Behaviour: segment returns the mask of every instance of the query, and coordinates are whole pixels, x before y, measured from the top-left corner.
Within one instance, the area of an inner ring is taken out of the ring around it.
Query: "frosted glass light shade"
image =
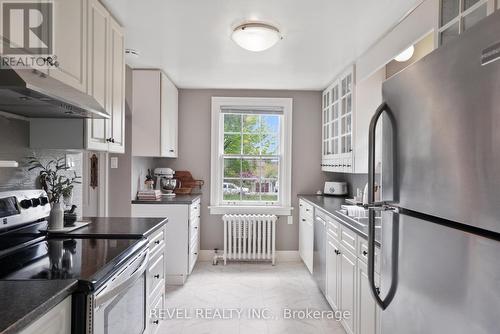
[[[276,27],[262,23],[246,23],[235,28],[232,34],[232,38],[235,43],[246,50],[257,52],[263,51],[268,49],[275,45],[281,38],[280,32]]]

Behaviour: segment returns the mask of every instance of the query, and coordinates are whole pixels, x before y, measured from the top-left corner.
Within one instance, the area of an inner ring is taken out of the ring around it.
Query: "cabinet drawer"
[[[192,240],[194,236],[199,234],[200,224],[200,219],[198,218],[194,218],[196,219],[191,219],[189,222],[189,240]]]
[[[342,226],[341,225],[340,232],[340,241],[342,245],[343,245],[350,251],[354,254],[357,254],[357,234],[346,227]]]
[[[160,248],[164,247],[165,241],[165,229],[166,228],[162,227],[161,230],[154,232],[150,238],[149,236],[149,246],[150,254],[153,255],[158,252]]]
[[[200,217],[201,207],[199,199],[192,204],[190,206],[189,210],[191,219],[198,218]]]
[[[340,238],[339,236],[340,232],[340,223],[331,217],[327,217],[326,223],[327,221],[326,227],[328,235],[329,235],[339,242]]]
[[[302,200],[299,200],[299,214],[301,215],[313,217],[313,206],[310,204]]]
[[[366,264],[368,263],[368,242],[367,240],[362,238],[358,238],[358,244],[357,251],[358,249],[357,257]],[[380,274],[380,248],[376,246],[375,249],[375,271]]]
[[[199,248],[199,240],[200,239],[196,238],[192,240],[189,248],[189,273],[190,275],[198,258]]]
[[[159,314],[164,308],[164,304],[165,294],[163,290],[162,293],[155,299],[151,305],[151,310],[155,310],[156,314]],[[155,334],[158,333],[159,325],[160,325],[160,321],[157,316],[151,316],[149,322],[150,320],[150,329],[149,333]]]
[[[165,276],[165,261],[164,254],[162,253],[156,257],[151,260],[148,271],[149,279],[149,288],[150,298],[158,289],[160,283],[164,282]]]

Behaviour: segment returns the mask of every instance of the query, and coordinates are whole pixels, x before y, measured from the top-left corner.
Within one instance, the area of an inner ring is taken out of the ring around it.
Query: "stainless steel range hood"
[[[103,107],[92,97],[70,86],[64,84],[37,70],[27,69],[0,69],[0,111],[6,112],[30,118],[109,118],[109,115]]]

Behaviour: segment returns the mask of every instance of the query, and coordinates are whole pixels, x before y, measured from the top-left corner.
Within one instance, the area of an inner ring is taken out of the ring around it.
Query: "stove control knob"
[[[30,209],[28,208],[32,207],[32,201],[30,200],[24,199],[26,200],[22,200],[20,203],[21,208],[26,209]]]
[[[46,197],[41,197],[39,198],[42,206],[44,206],[48,204],[48,198]]]
[[[33,207],[37,207],[41,204],[41,200],[38,198],[34,198],[31,200],[32,202]]]

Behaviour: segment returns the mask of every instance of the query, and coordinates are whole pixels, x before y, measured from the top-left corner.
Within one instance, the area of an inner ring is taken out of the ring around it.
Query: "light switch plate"
[[[75,170],[76,163],[75,162],[75,154],[66,154],[65,157],[65,164],[69,171],[70,170]]]
[[[111,157],[110,160],[110,168],[115,169],[119,168],[118,167],[118,157]]]

